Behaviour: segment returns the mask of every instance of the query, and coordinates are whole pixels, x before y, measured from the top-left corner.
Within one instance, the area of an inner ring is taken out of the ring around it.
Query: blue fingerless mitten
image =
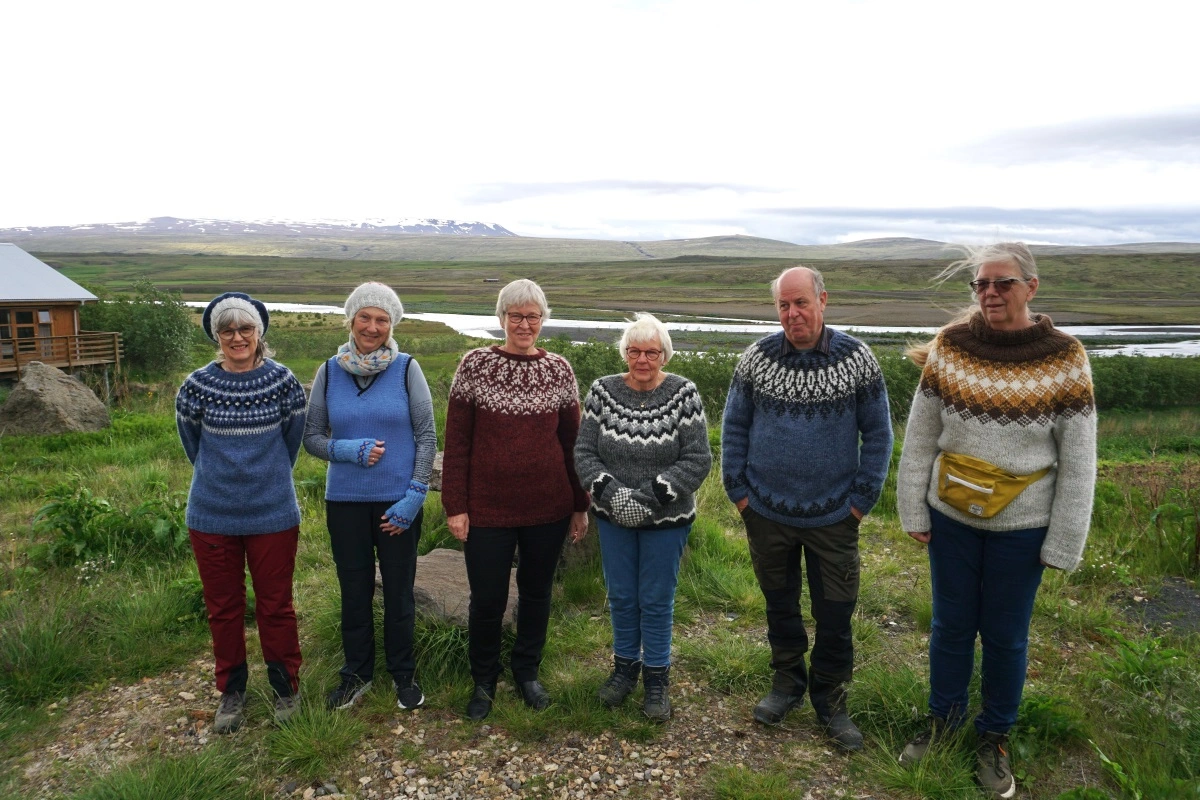
[[[368,459],[370,452],[375,446],[375,439],[331,439],[328,446],[330,461],[347,462],[355,462],[364,467],[368,466]]]
[[[406,529],[410,527],[423,506],[429,486],[414,479],[410,483],[409,488],[404,497],[389,508],[385,514],[388,522],[399,528]]]

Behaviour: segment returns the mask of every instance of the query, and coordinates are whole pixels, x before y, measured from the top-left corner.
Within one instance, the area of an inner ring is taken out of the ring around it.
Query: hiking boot
[[[977,751],[977,767],[976,776],[979,783],[990,797],[1007,799],[1015,796],[1016,786],[1010,767],[1007,749],[1007,734],[992,732],[984,732],[980,734],[980,741]]]
[[[329,694],[327,698],[327,706],[329,710],[340,710],[349,708],[357,704],[372,685],[372,681],[363,681],[355,677],[343,677],[339,687]]]
[[[644,690],[643,711],[646,716],[652,720],[664,723],[672,717],[672,707],[668,696],[669,676],[670,666],[661,667],[643,667],[643,682]]]
[[[300,697],[299,692],[291,695],[285,696],[280,695],[276,696],[274,703],[274,711],[275,723],[281,726],[287,724],[294,715],[300,711]]]
[[[753,711],[753,718],[762,725],[778,725],[791,710],[801,705],[805,699],[803,694],[789,694],[773,688],[755,707]]]
[[[518,692],[526,706],[536,711],[541,711],[549,707],[552,701],[550,695],[539,681],[534,680],[517,683]]]
[[[844,708],[840,707],[833,710],[832,714],[827,716],[819,713],[817,715],[827,737],[842,749],[848,751],[859,751],[863,749],[863,737],[860,731],[848,715]]]
[[[490,713],[495,695],[496,687],[495,682],[475,684],[473,695],[466,708],[466,716],[473,721],[483,721]]]
[[[421,707],[424,703],[425,697],[418,683],[411,676],[401,681],[394,680],[394,686],[397,698],[397,704],[400,709],[413,710]]]
[[[246,692],[227,691],[222,694],[214,719],[212,729],[215,734],[229,734],[239,729],[244,721],[244,711],[246,699]]]
[[[614,669],[605,682],[597,691],[597,696],[604,705],[611,708],[621,705],[636,686],[642,667],[642,662],[630,659],[614,656]]]
[[[927,727],[908,743],[903,750],[898,759],[900,764],[906,767],[915,766],[925,755],[931,746],[939,741],[947,732],[945,719],[931,715],[927,719]]]

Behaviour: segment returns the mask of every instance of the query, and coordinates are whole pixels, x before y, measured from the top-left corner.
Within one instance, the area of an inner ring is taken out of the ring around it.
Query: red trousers
[[[255,612],[261,647],[271,685],[277,695],[288,696],[298,691],[298,675],[301,659],[292,588],[298,540],[298,526],[277,533],[241,536],[210,534],[188,529],[202,584],[215,657],[217,689],[221,691],[246,691],[247,673],[244,617],[246,605],[245,570],[248,565],[255,594]]]

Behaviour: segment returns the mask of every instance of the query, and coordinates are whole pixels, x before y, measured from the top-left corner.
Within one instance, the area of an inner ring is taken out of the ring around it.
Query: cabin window
[[[13,355],[13,343],[7,340],[12,339],[12,317],[11,312],[7,309],[0,309],[0,358],[11,358]]]
[[[40,310],[37,312],[38,316],[38,322],[41,324],[50,324],[52,320],[51,319],[51,312],[48,310]]]

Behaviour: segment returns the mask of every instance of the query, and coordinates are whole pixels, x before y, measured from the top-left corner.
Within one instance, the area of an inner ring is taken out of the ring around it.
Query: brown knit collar
[[[966,322],[948,326],[942,330],[942,337],[948,344],[966,351],[972,355],[994,361],[1015,362],[1034,360],[1066,351],[1077,345],[1076,339],[1056,329],[1050,317],[1044,314],[1032,315],[1034,325],[1014,331],[1003,331],[990,328],[980,313],[975,313]]]
[[[504,350],[498,345],[494,345],[489,347],[492,353],[506,359],[510,359],[516,361],[535,361],[546,357],[547,351],[539,346],[533,354],[517,354],[508,352]]]

